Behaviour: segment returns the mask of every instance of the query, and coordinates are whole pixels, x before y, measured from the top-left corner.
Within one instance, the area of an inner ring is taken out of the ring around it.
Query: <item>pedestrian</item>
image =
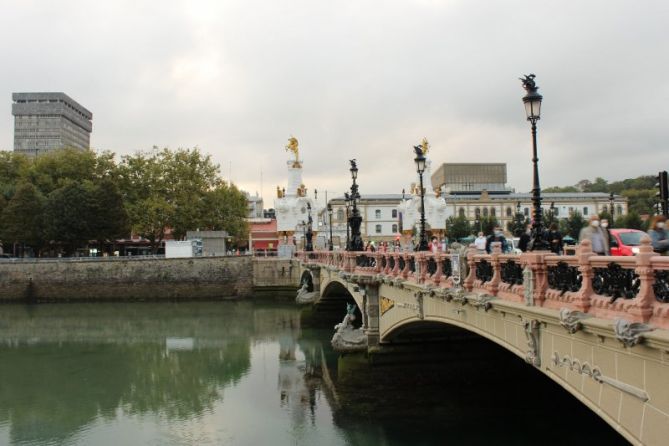
[[[486,252],[490,254],[492,251],[492,242],[501,242],[501,252],[503,253],[507,251],[507,243],[502,231],[499,226],[495,226],[493,232],[487,239],[485,248]]]
[[[592,215],[589,220],[589,225],[581,229],[579,236],[579,243],[586,239],[591,241],[592,251],[598,255],[609,255],[609,247],[608,236],[601,227],[599,217],[596,215]]]
[[[478,251],[480,253],[484,253],[486,249],[486,239],[484,236],[483,232],[479,232],[477,237],[474,241],[475,247]]]
[[[428,246],[429,250],[434,254],[436,254],[439,250],[439,245],[437,237],[433,237],[431,240],[431,241]]]
[[[662,214],[657,216],[653,217],[648,234],[651,238],[651,242],[653,247],[653,250],[663,256],[668,255],[669,247],[669,235],[667,232],[665,227],[666,223],[666,217]]]
[[[558,229],[557,223],[554,222],[550,224],[549,230],[547,233],[548,239],[550,246],[550,250],[557,255],[561,255],[563,250],[562,241],[562,235]]]
[[[609,250],[613,245],[611,232],[609,228],[609,224],[608,219],[604,218],[600,220],[600,225],[602,229],[605,233],[607,237],[609,246]]]
[[[531,239],[531,232],[532,226],[528,224],[526,227],[524,232],[520,235],[518,247],[522,252],[526,252],[528,249],[529,243]]]

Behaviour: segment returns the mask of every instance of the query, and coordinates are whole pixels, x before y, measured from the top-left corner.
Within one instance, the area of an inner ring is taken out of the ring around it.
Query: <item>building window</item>
[[[525,207],[524,210],[524,214],[527,218],[529,215],[529,208]]]
[[[620,206],[619,204],[616,208],[616,212],[618,216],[622,215],[623,211],[621,204]]]
[[[484,217],[488,217],[488,208],[483,208],[483,215]]]
[[[380,219],[381,217],[381,211],[382,210],[379,209],[375,210],[375,217],[376,219]]]
[[[513,212],[511,207],[507,207],[506,210],[506,216],[508,217],[512,217],[512,212]]]
[[[490,209],[490,213],[491,217],[496,217],[496,210],[494,207]]]
[[[475,216],[477,219],[480,218],[480,214],[481,214],[480,208],[476,207],[478,208],[475,208]]]
[[[396,209],[393,209],[392,212],[392,218],[397,218],[398,213]]]
[[[393,224],[392,227],[392,231],[393,233],[397,233],[398,231],[398,226],[397,224]]]
[[[569,215],[573,214],[574,209],[573,207],[569,207]]]
[[[584,216],[588,215],[588,207],[583,207],[583,214]]]
[[[602,209],[603,214],[604,213],[608,213],[608,206],[606,205],[604,205]]]
[[[465,217],[465,209],[461,207],[460,209],[459,207],[459,216],[461,217]]]
[[[377,225],[376,224],[375,229],[376,234],[381,234],[382,230],[382,225]]]
[[[553,210],[554,214],[552,214],[556,217],[559,216],[559,207],[557,207],[553,208]]]
[[[343,221],[344,219],[344,210],[342,209],[338,209],[337,214],[337,220],[339,221]]]

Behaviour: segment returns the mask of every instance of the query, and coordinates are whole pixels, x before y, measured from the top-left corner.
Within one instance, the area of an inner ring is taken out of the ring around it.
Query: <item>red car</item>
[[[634,229],[610,229],[611,237],[611,245],[610,247],[611,255],[616,256],[632,256],[638,253],[641,237],[647,233]]]

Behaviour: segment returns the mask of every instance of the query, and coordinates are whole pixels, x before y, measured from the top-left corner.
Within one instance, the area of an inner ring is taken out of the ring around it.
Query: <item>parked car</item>
[[[639,248],[641,237],[647,233],[634,229],[610,229],[611,237],[611,245],[610,247],[611,255],[616,256],[631,256],[636,254],[639,252]]]

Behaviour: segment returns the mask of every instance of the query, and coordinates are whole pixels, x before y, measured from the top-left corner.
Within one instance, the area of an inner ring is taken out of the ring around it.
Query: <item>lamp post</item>
[[[610,222],[610,227],[613,228],[615,220],[614,201],[615,197],[613,192],[611,192],[609,196],[610,208],[611,221]]]
[[[364,244],[361,235],[360,229],[362,221],[362,218],[357,207],[357,201],[360,197],[358,190],[358,186],[356,182],[358,171],[356,160],[350,160],[350,169],[352,181],[350,197],[351,203],[351,212],[348,219],[351,232],[351,237],[348,250],[353,251],[364,251]]]
[[[350,196],[346,191],[344,194],[345,199],[346,217],[346,241],[345,250],[349,250],[350,246],[350,209],[351,201]]]
[[[527,93],[523,98],[527,119],[531,124],[533,151],[533,180],[532,199],[534,210],[534,216],[532,226],[532,232],[528,248],[530,251],[543,250],[550,250],[550,246],[545,237],[545,232],[543,227],[541,203],[542,199],[539,178],[537,148],[537,128],[536,123],[540,118],[540,112],[542,100],[542,96],[537,92],[538,88],[535,83],[535,74],[529,74],[520,79]]]
[[[332,221],[333,209],[331,203],[327,203],[327,211],[329,219],[329,231],[330,235],[329,246],[329,251],[333,251],[333,244],[332,225]]]
[[[306,242],[305,251],[313,251],[313,242],[312,244],[313,234],[312,229],[313,221],[311,215],[311,204],[307,202],[308,218],[307,227],[305,236],[306,238]]]
[[[551,202],[550,207],[550,223],[551,225],[554,223],[555,213],[555,203],[553,202]]]
[[[425,170],[426,160],[421,146],[414,146],[416,156],[414,160],[416,164],[418,175],[419,173],[420,189],[421,207],[420,230],[420,235],[418,251],[428,251],[428,245],[425,226],[426,226],[425,218],[424,199],[423,174]]]

